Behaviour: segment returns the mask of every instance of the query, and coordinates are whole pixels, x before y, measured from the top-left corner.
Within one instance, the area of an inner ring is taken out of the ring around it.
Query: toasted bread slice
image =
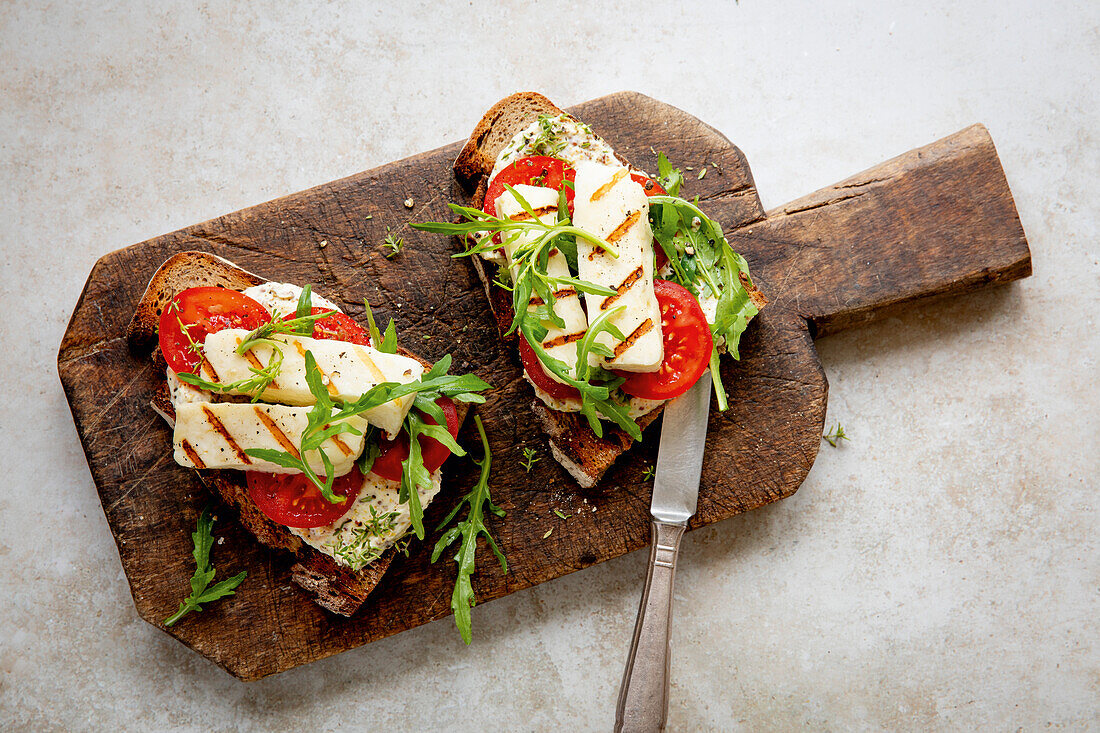
[[[543,95],[535,92],[520,92],[505,98],[489,109],[475,128],[453,165],[454,171],[460,182],[472,189],[490,173],[500,152],[518,132],[532,123],[541,115],[556,115],[563,112]]]
[[[244,472],[221,470],[198,470],[198,474],[203,483],[236,511],[243,526],[265,546],[295,554],[297,562],[291,568],[293,581],[311,594],[319,605],[335,613],[350,616],[359,608],[387,570],[394,557],[392,548],[371,564],[358,571],[339,565],[330,557],[303,542],[284,526],[270,520],[249,497]],[[159,374],[163,375],[167,366],[156,347],[160,312],[173,296],[186,288],[200,286],[218,286],[239,290],[264,282],[263,278],[240,268],[228,261],[205,252],[187,251],[170,257],[154,274],[134,313],[127,334],[133,349],[151,349],[150,355]],[[150,405],[172,425],[174,421],[174,411],[166,383],[161,383]],[[459,419],[463,420],[468,410],[464,403],[456,403]],[[403,354],[419,360],[427,367],[431,365],[404,349],[398,349]]]
[[[453,165],[456,177],[473,192],[471,205],[480,208],[484,202],[487,184],[498,154],[517,134],[537,120],[540,115],[558,115],[563,111],[543,96],[534,92],[515,93],[492,106],[478,123]],[[567,413],[551,409],[535,398],[531,406],[548,438],[552,454],[583,488],[592,487],[621,455],[629,449],[633,441],[627,433],[608,423],[604,423],[604,436],[600,438],[595,435],[584,418],[575,413]],[[502,338],[511,342],[517,335],[504,336],[514,317],[510,294],[491,284],[496,275],[496,265],[479,257],[471,257],[476,272],[483,283],[489,303]],[[654,422],[663,408],[659,407],[637,421],[642,429]]]

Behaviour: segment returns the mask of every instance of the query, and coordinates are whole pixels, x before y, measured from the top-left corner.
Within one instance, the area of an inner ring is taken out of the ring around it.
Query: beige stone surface
[[[747,155],[766,206],[773,206],[980,120],[995,138],[1034,253],[1035,276],[1019,284],[930,306],[819,343],[831,385],[830,420],[844,423],[852,442],[822,451],[808,480],[794,498],[687,536],[676,595],[671,730],[1100,729],[1100,568],[1096,490],[1100,461],[1098,181],[1100,177],[1100,4],[1087,2],[857,3],[776,2],[660,3],[276,3],[24,2],[0,3],[1,373],[10,390],[0,406],[0,467],[9,478],[0,506],[0,728],[7,730],[337,730],[608,730],[640,589],[644,560],[638,553],[475,609],[475,644],[466,649],[447,620],[249,686],[238,682],[137,617],[56,377],[55,353],[68,316],[94,260],[114,248],[464,137],[487,104],[516,89],[537,88],[564,105],[631,88],[680,106],[726,133]]]

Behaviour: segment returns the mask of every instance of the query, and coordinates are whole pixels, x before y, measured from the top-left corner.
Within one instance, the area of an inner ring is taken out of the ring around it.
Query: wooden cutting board
[[[482,603],[643,547],[649,541],[647,468],[655,464],[659,428],[655,428],[591,490],[581,490],[552,459],[528,406],[533,398],[510,348],[502,348],[480,284],[467,261],[451,259],[455,241],[412,231],[407,222],[450,218],[445,204],[469,197],[453,180],[450,166],[460,146],[454,144],[137,244],[102,257],[91,272],[60,347],[58,367],[79,435],[140,616],[156,626],[176,609],[194,569],[190,536],[197,514],[211,499],[193,472],[172,462],[170,430],[147,404],[161,375],[144,356],[130,353],[123,331],[151,273],[173,253],[194,248],[215,253],[269,279],[311,284],[357,317],[367,297],[380,319],[394,317],[402,344],[433,360],[453,352],[456,370],[475,370],[497,388],[480,411],[491,439],[493,495],[508,517],[490,523],[511,565],[505,576],[487,552],[479,552],[475,588]],[[959,293],[1030,275],[1030,253],[992,140],[978,124],[775,210],[763,212],[745,156],[719,132],[677,109],[636,93],[619,93],[571,109],[636,165],[653,170],[657,148],[687,170],[683,195],[699,197],[706,211],[723,224],[771,303],[742,339],[742,360],[723,359],[722,374],[731,396],[731,410],[711,415],[695,529],[788,496],[799,487],[817,455],[826,409],[827,381],[814,350],[813,338],[873,319],[922,299]],[[290,581],[288,559],[262,548],[227,515],[214,528],[226,540],[211,555],[222,578],[246,568],[249,576],[236,594],[166,631],[243,680],[258,679],[449,615],[454,563],[428,563],[433,535],[396,561],[362,609],[350,620],[326,614]],[[426,525],[432,528],[475,480],[471,462],[451,459],[443,492],[429,510]],[[381,243],[389,228],[406,240],[405,249],[391,261],[383,257]],[[529,473],[520,466],[524,446],[542,456]],[[459,439],[470,447],[477,444],[469,421]]]

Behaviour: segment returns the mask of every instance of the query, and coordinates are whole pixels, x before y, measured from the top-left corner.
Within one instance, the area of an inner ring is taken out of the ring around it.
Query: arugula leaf
[[[376,427],[372,425],[368,425],[365,434],[365,447],[363,452],[355,462],[361,473],[365,475],[371,471],[375,461],[380,454],[381,449],[380,440],[380,430]]]
[[[435,563],[445,550],[461,538],[459,547],[454,557],[458,569],[451,601],[451,607],[459,633],[468,646],[472,640],[472,622],[471,609],[476,603],[472,582],[475,566],[478,535],[484,535],[488,545],[499,562],[503,572],[508,573],[507,561],[485,524],[485,509],[498,517],[504,517],[506,512],[493,503],[488,482],[491,463],[491,454],[487,438],[480,416],[475,416],[475,422],[483,448],[483,459],[475,462],[481,469],[479,478],[473,489],[460,501],[435,530],[440,531],[452,521],[464,505],[468,505],[469,509],[466,519],[447,530],[438,540],[431,555],[431,562]]]
[[[655,238],[668,257],[672,269],[671,278],[699,297],[716,299],[715,314],[711,328],[714,344],[710,358],[710,366],[718,409],[722,411],[728,408],[728,399],[719,370],[719,346],[723,343],[734,358],[739,359],[738,343],[741,335],[765,301],[753,285],[745,258],[733,251],[720,226],[706,215],[696,204],[672,195],[650,197],[650,219]],[[668,166],[662,168],[662,177],[674,179],[678,172]]]
[[[310,336],[317,321],[330,317],[334,312],[311,314],[310,286],[306,285],[297,304],[296,317],[285,321],[277,320],[270,321],[248,333],[237,347],[236,352],[241,356],[261,343],[270,346],[272,351],[269,363],[260,367],[249,366],[252,377],[230,383],[219,383],[206,380],[195,374],[180,371],[176,376],[184,383],[219,394],[234,393],[249,395],[253,403],[259,401],[267,388],[279,375],[284,357],[282,349],[286,342],[275,338],[281,335]],[[192,341],[189,348],[196,353],[202,354],[202,347]],[[182,321],[177,317],[182,331],[190,341],[190,335]],[[304,308],[306,315],[301,315]]]
[[[342,503],[346,500],[331,490],[335,477],[332,462],[321,448],[324,442],[335,435],[343,433],[361,434],[359,430],[343,421],[398,398],[413,394],[415,406],[428,412],[439,423],[435,425],[427,423],[410,409],[403,424],[410,435],[410,454],[403,463],[399,501],[409,503],[411,520],[418,538],[424,539],[423,514],[418,488],[431,486],[431,478],[423,463],[418,438],[421,434],[437,439],[459,455],[465,454],[446,430],[442,411],[433,403],[441,397],[469,403],[482,403],[486,399],[479,393],[491,387],[474,374],[455,376],[447,375],[452,359],[450,355],[443,356],[420,379],[408,383],[382,382],[364,393],[355,402],[335,404],[322,382],[320,371],[311,352],[305,351],[306,381],[316,401],[307,416],[307,426],[303,433],[298,456],[275,449],[245,449],[246,454],[304,474],[331,503]],[[323,477],[310,466],[308,459],[312,452],[318,454],[323,466]],[[362,460],[361,465],[374,461],[374,455]]]
[[[658,182],[666,191],[671,196],[678,196],[680,188],[684,181],[684,177],[679,169],[673,167],[663,151],[658,154]]]
[[[196,530],[192,535],[194,546],[193,555],[196,562],[196,570],[190,581],[191,594],[181,602],[177,612],[163,621],[165,626],[172,626],[190,611],[202,612],[201,604],[212,602],[226,596],[235,594],[235,589],[247,577],[247,570],[212,586],[208,586],[215,576],[216,570],[209,562],[209,556],[213,543],[212,529],[213,523],[209,506],[201,512],[197,521]]]
[[[393,354],[397,352],[397,340],[395,324],[392,318],[388,324],[384,333],[381,341],[376,348],[381,352]]]
[[[603,436],[602,418],[610,420],[625,430],[636,440],[641,440],[641,431],[626,409],[610,400],[609,390],[622,383],[622,379],[604,385],[595,379],[607,373],[592,371],[586,361],[589,352],[608,356],[611,350],[594,341],[599,334],[606,332],[621,340],[625,337],[608,319],[610,313],[619,313],[621,309],[613,309],[590,324],[586,337],[577,342],[580,356],[575,375],[565,363],[550,356],[542,346],[548,323],[564,329],[564,320],[554,312],[555,290],[569,286],[580,292],[608,296],[614,295],[616,290],[574,277],[555,277],[548,274],[549,251],[556,248],[576,263],[577,240],[582,238],[617,258],[616,250],[606,241],[572,225],[565,202],[564,188],[560,193],[557,220],[551,224],[540,221],[526,200],[515,189],[504,185],[530,218],[518,221],[496,217],[477,209],[451,204],[451,209],[465,220],[458,223],[430,222],[411,224],[415,229],[478,239],[455,257],[471,256],[494,250],[500,245],[489,235],[499,232],[505,235],[504,244],[508,249],[511,264],[513,320],[505,334],[520,330],[545,368],[566,383],[575,387],[582,394],[582,410],[596,435]],[[529,300],[536,294],[544,304],[533,308]]]
[[[295,315],[295,320],[299,320],[312,314],[311,289],[311,284],[306,284],[302,289],[296,308]],[[312,324],[303,323],[297,331],[297,333],[303,336],[312,336]]]

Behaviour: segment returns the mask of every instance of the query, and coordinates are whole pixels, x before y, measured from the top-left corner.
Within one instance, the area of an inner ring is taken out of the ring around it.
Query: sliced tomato
[[[317,315],[323,313],[331,313],[332,315],[314,322],[312,338],[343,341],[363,345],[370,345],[369,333],[347,315],[327,308],[311,307],[311,315]],[[282,319],[286,321],[291,320],[297,315],[291,314]]]
[[[525,371],[533,382],[541,389],[555,399],[563,400],[580,398],[580,393],[576,388],[558,381],[548,375],[526,338],[520,335],[519,344],[521,359]]]
[[[647,196],[663,195],[667,195],[667,191],[654,180],[639,173],[631,173],[631,179],[635,182],[641,185]],[[668,263],[668,258],[663,249],[654,237],[653,244],[655,255],[655,272],[660,270],[664,265]]]
[[[654,180],[636,172],[631,172],[631,179],[642,186],[647,196],[662,195],[667,195],[667,192]]]
[[[690,292],[677,283],[664,280],[655,280],[654,289],[662,316],[664,358],[659,369],[652,373],[614,372],[627,380],[619,387],[624,393],[647,399],[664,400],[676,397],[684,393],[694,385],[708,367],[713,344],[710,328],[699,302]]]
[[[389,480],[400,481],[402,472],[402,463],[409,457],[409,436],[403,429],[394,440],[383,440],[380,445],[380,453],[376,458],[371,469],[372,473]],[[450,449],[432,437],[420,436],[420,443],[422,458],[426,469],[431,472],[439,468],[450,455]],[[457,411],[452,400],[442,396],[437,403],[442,409],[447,423],[447,430],[453,437],[457,437],[459,426]],[[436,424],[432,417],[421,414],[428,423]]]
[[[575,171],[573,167],[560,159],[547,156],[530,156],[517,160],[500,171],[489,183],[485,197],[483,211],[496,217],[496,201],[505,191],[504,184],[514,187],[521,184],[540,186],[560,190],[565,180],[572,184],[575,178]],[[574,192],[573,188],[571,184],[564,189],[570,213],[572,215]]]
[[[252,330],[270,321],[270,314],[259,302],[239,292],[219,287],[206,286],[186,289],[175,296],[162,310],[159,325],[159,342],[162,353],[169,366],[176,372],[195,373],[201,361],[201,353],[192,348],[192,344],[202,346],[207,335],[228,328],[239,328]]]
[[[320,490],[303,474],[274,474],[251,471],[246,471],[249,496],[265,515],[279,524],[297,528],[311,528],[331,525],[349,510],[361,491],[364,477],[356,466],[351,472],[335,479],[332,488],[335,494],[345,498],[341,503],[333,503],[324,498]]]

